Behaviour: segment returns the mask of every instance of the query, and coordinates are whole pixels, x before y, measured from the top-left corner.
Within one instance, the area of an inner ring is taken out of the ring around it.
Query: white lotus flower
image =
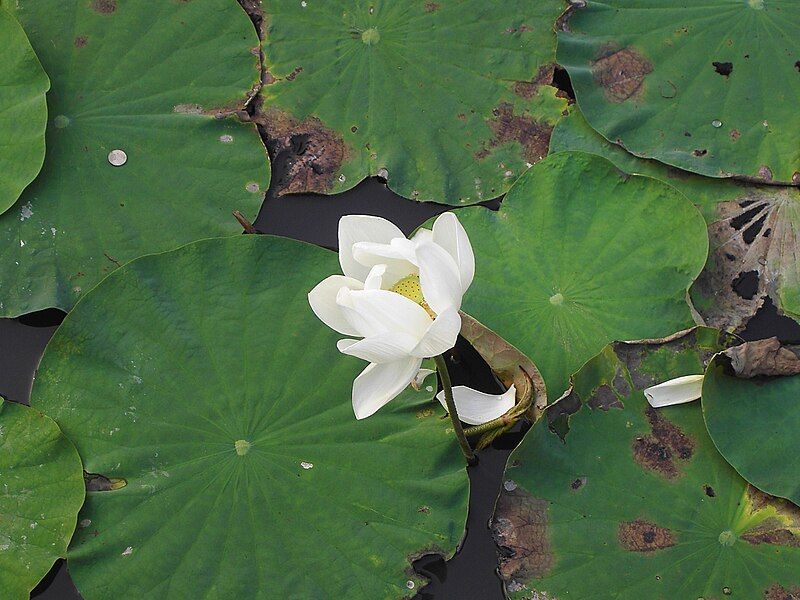
[[[652,407],[657,408],[690,402],[700,398],[703,380],[704,375],[690,375],[676,378],[645,389],[644,393],[649,403]]]
[[[444,213],[436,219],[432,230],[420,229],[410,240],[391,222],[379,217],[358,215],[344,216],[339,223],[339,259],[344,275],[332,275],[317,285],[308,295],[312,310],[327,325],[341,334],[363,339],[341,339],[336,346],[342,352],[371,362],[354,381],[352,395],[354,411],[358,420],[370,416],[400,393],[415,379],[423,359],[441,354],[454,346],[461,326],[459,311],[463,295],[472,282],[475,268],[474,255],[466,232],[453,213]]]
[[[453,386],[453,399],[456,405],[458,414],[461,421],[470,425],[480,425],[498,418],[511,409],[515,404],[516,388],[512,384],[509,389],[501,395],[487,394],[465,386]],[[443,407],[447,409],[444,392],[442,389],[436,396]]]

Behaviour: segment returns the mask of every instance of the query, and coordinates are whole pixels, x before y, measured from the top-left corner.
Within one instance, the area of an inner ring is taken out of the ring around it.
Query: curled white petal
[[[308,300],[312,310],[321,321],[334,330],[345,335],[360,335],[358,330],[352,325],[336,301],[339,291],[344,288],[358,290],[362,289],[362,283],[355,279],[339,275],[332,275],[325,279],[314,287],[308,295]]]
[[[479,425],[500,417],[514,406],[516,390],[513,384],[507,391],[500,395],[487,394],[465,386],[453,386],[453,397],[460,421],[472,425]],[[444,392],[443,390],[438,393],[436,397],[445,409],[447,409]]]
[[[402,392],[414,379],[421,365],[422,359],[411,358],[383,364],[369,364],[353,382],[352,399],[354,412],[357,419],[363,419],[373,414]]]
[[[473,280],[475,271],[475,259],[473,250],[466,231],[454,213],[448,212],[439,216],[433,224],[433,241],[445,249],[454,259],[458,267],[462,289],[462,293],[466,292]]]
[[[457,265],[452,257],[444,248],[434,243],[425,243],[417,247],[416,254],[419,267],[420,287],[426,302],[437,315],[451,308],[460,309],[463,294]]]
[[[649,403],[652,407],[657,408],[690,402],[700,398],[702,389],[703,375],[690,375],[676,378],[648,388],[643,391]]]
[[[371,268],[369,273],[364,282],[364,289],[369,290],[373,290],[382,289],[383,285],[383,279],[387,270],[387,265],[383,264],[376,264]]]
[[[365,266],[355,260],[352,250],[355,243],[362,242],[373,242],[387,245],[392,239],[400,237],[405,238],[403,232],[395,225],[389,221],[380,217],[361,215],[347,215],[340,218],[338,230],[339,258],[343,273],[347,276],[363,281],[369,274],[370,266]]]
[[[416,258],[416,243],[403,237],[392,239],[389,243],[357,242],[352,247],[352,257],[360,264],[371,268],[375,265],[381,264],[385,266],[384,276],[386,287],[409,275],[417,273]]]

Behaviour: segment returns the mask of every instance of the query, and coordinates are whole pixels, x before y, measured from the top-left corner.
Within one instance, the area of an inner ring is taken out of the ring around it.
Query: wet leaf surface
[[[466,0],[361,3],[350,0],[331,1],[281,2],[266,5],[265,87],[254,120],[263,126],[273,152],[291,154],[289,169],[280,193],[314,192],[333,193],[351,188],[367,176],[380,175],[388,180],[390,188],[405,197],[451,204],[473,203],[500,196],[529,165],[546,155],[550,133],[566,104],[550,84],[556,47],[553,26],[564,6],[558,1],[490,3]]]
[[[546,419],[536,425],[510,457],[502,498],[498,503],[494,526],[501,553],[501,570],[512,598],[606,597],[624,599],[722,598],[729,595],[745,598],[770,598],[769,591],[800,586],[800,510],[788,502],[768,496],[748,485],[719,454],[706,431],[699,402],[656,410],[650,407],[641,391],[652,382],[691,373],[700,373],[711,356],[733,341],[715,330],[699,328],[660,344],[612,344],[575,374],[573,394],[548,410],[568,414],[569,430],[564,441],[548,429]]]
[[[232,0],[194,0],[190,2],[124,3],[111,0],[85,1],[21,0],[15,10],[52,81],[47,132],[48,154],[41,175],[25,191],[15,207],[0,218],[0,314],[14,316],[49,307],[69,308],[111,270],[142,254],[167,250],[196,239],[242,231],[230,212],[237,209],[252,217],[256,214],[269,180],[268,161],[254,126],[224,117],[243,107],[259,81],[258,38],[245,12]]]
[[[588,3],[573,11],[559,37],[558,61],[570,74],[579,105],[590,124],[606,138],[639,156],[653,158],[686,170],[714,177],[736,176],[770,183],[800,183],[800,126],[793,100],[800,95],[800,76],[798,72],[800,7],[792,0],[704,0],[687,8],[666,0],[643,3],[633,0],[613,0],[603,3]]]
[[[75,448],[64,436],[54,422],[34,409],[0,399],[0,586],[4,600],[28,600],[30,592],[48,572],[55,561],[65,555],[68,543],[75,529],[78,512],[84,499],[84,486],[80,459]]]
[[[465,464],[429,382],[419,392],[409,391],[368,420],[355,421],[351,404],[351,385],[364,363],[336,352],[336,334],[320,324],[308,306],[306,293],[320,280],[339,269],[335,253],[295,241],[264,236],[238,236],[195,243],[175,251],[136,260],[108,277],[68,315],[45,352],[31,402],[54,417],[82,454],[86,471],[126,485],[90,494],[68,556],[70,572],[84,599],[106,598],[122,588],[135,598],[238,597],[312,597],[399,598],[413,595],[423,581],[410,567],[415,557],[434,551],[450,557],[464,533],[468,491]]]
[[[44,159],[45,145],[44,132],[47,119],[47,108],[45,94],[49,87],[49,81],[23,29],[14,17],[0,3],[0,37],[3,41],[3,59],[0,63],[0,174],[0,213],[10,208],[16,201],[22,191],[35,177],[41,168]]]
[[[508,193],[498,213],[482,207],[467,208],[457,212],[472,241],[479,270],[465,298],[464,310],[494,331],[503,332],[503,337],[533,361],[545,380],[549,401],[557,399],[568,386],[569,375],[614,339],[634,340],[664,336],[694,324],[686,300],[686,290],[701,269],[706,257],[707,240],[702,216],[682,195],[670,187],[649,178],[627,176],[603,158],[582,153],[563,153],[549,157],[526,172]]]

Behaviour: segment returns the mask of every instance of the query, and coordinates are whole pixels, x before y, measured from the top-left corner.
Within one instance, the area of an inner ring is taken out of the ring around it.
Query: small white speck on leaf
[[[504,482],[503,486],[505,490],[509,492],[514,491],[517,487],[517,485],[515,481],[511,480],[508,480]]]
[[[223,143],[229,143],[233,142],[233,136],[228,134],[225,134],[219,137],[219,141]]]
[[[130,546],[129,546],[122,552],[122,556],[130,556],[133,552],[133,548]]]
[[[300,464],[303,469],[308,470],[313,468],[313,463],[302,461]]]
[[[22,240],[20,240],[20,247],[24,247],[25,246],[25,242]]]
[[[20,209],[20,221],[24,221],[29,218],[34,214],[32,208],[31,202],[24,204]]]
[[[90,526],[92,522],[90,519],[84,519],[80,521],[79,526],[82,528],[86,528]]]
[[[112,165],[116,167],[122,166],[126,163],[128,158],[126,153],[120,149],[116,149],[111,151],[108,155],[108,162]]]
[[[245,187],[248,192],[255,193],[259,192],[260,188],[259,184],[255,182],[249,182]]]
[[[338,176],[338,180],[340,183],[344,183],[346,180],[346,178],[344,174],[340,174],[339,178]]]
[[[406,586],[408,590],[414,589],[415,585],[413,581],[412,580],[408,580],[406,583]]]

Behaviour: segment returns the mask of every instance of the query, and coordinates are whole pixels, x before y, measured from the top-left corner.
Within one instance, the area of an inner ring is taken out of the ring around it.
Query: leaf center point
[[[361,33],[361,39],[364,44],[369,46],[377,44],[380,40],[380,35],[378,29],[373,27],[365,30]]]
[[[550,303],[557,306],[558,305],[562,305],[564,301],[564,296],[560,293],[556,293],[549,298]]]
[[[246,455],[249,451],[252,445],[249,441],[242,439],[235,441],[234,445],[237,455],[242,456]]]

